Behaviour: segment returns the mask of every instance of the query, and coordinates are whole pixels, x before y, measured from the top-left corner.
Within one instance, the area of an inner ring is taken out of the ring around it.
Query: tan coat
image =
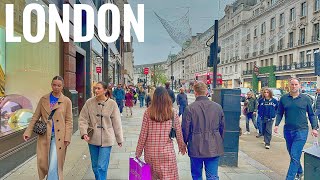
[[[104,106],[98,104],[99,102],[94,97],[87,100],[80,113],[79,120],[79,128],[81,137],[86,134],[89,126],[93,128],[93,134],[88,143],[94,145],[101,146],[105,147],[114,145],[114,142],[121,143],[123,142],[123,135],[121,121],[120,112],[118,108],[117,103],[113,100],[109,98],[106,102],[101,102]],[[101,121],[100,113],[103,116]]]
[[[58,168],[59,180],[63,180],[63,167],[65,159],[67,147],[64,145],[64,141],[71,141],[71,139],[73,128],[72,109],[72,105],[71,100],[67,97],[62,94],[53,108],[53,109],[57,109],[54,115],[53,115],[55,136],[56,138],[56,143],[58,163]],[[31,137],[33,130],[34,125],[39,118],[47,122],[47,132],[43,135],[38,135],[37,146],[37,160],[39,179],[43,180],[48,173],[49,165],[49,155],[51,138],[52,126],[52,121],[47,121],[49,116],[51,112],[50,107],[50,93],[41,98],[38,104],[35,112],[24,134]]]

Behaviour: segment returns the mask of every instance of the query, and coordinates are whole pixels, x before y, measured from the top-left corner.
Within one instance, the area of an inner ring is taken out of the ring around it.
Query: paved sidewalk
[[[145,109],[135,106],[133,116],[132,118],[127,118],[124,116],[122,121],[125,141],[122,148],[114,146],[112,151],[108,173],[108,179],[112,179],[123,180],[128,179],[129,165],[128,158],[129,160],[130,153],[134,152],[137,144],[143,113]],[[87,143],[80,139],[79,131],[72,136],[72,141],[68,149],[66,161],[64,169],[65,180],[94,180],[94,175],[91,169],[90,158]],[[239,152],[239,167],[235,168],[227,167],[219,167],[219,175],[221,180],[230,180],[228,179],[237,180],[249,179],[256,180],[279,179],[280,176],[271,171],[271,170],[248,156],[244,152]],[[5,180],[28,179],[37,179],[36,157],[34,156],[25,163],[4,177]],[[186,180],[191,179],[189,160],[188,156],[177,155],[180,179]],[[175,145],[176,151],[177,153],[177,145]]]

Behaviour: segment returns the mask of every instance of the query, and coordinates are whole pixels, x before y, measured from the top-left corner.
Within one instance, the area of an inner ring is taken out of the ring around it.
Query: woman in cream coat
[[[104,82],[98,82],[95,87],[95,94],[96,96],[87,100],[80,113],[79,122],[80,135],[89,145],[89,149],[91,157],[92,168],[94,172],[96,180],[105,180],[107,177],[107,171],[110,157],[111,149],[115,141],[121,148],[123,140],[123,135],[120,114],[118,107],[116,102],[110,98],[110,93],[107,84]]]
[[[62,94],[63,84],[64,82],[62,77],[57,76],[53,78],[51,85],[52,87],[52,92],[42,97],[39,102],[31,120],[28,126],[23,135],[25,141],[29,140],[32,134],[34,126],[37,120],[41,119],[47,123],[47,132],[43,135],[38,135],[37,144],[37,162],[39,179],[43,180],[46,175],[48,180],[63,180],[63,167],[66,155],[67,146],[70,144],[72,133],[73,128],[72,113],[72,104],[70,99]],[[51,120],[47,120],[52,110],[56,109],[56,110]]]

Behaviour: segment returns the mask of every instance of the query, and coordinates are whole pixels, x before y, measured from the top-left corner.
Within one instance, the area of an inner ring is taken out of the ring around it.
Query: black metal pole
[[[147,73],[146,75],[146,84],[145,84],[147,88]]]
[[[173,91],[173,62],[172,57],[170,57],[171,59],[171,87]]]
[[[212,52],[213,58],[212,56],[213,64],[213,78],[212,83],[213,87],[211,88],[216,88],[217,80],[217,65],[218,51],[217,53],[218,49],[218,28],[219,28],[218,24],[218,20],[215,20],[214,31],[214,42],[211,44],[210,49]]]

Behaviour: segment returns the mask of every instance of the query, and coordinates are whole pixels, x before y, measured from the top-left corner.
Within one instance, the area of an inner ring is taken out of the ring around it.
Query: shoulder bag
[[[42,120],[37,120],[34,126],[33,131],[34,132],[39,135],[44,135],[46,133],[47,129],[47,123]],[[48,120],[51,120],[54,114],[57,109],[53,109],[55,110],[52,110],[48,118]]]
[[[174,114],[173,112],[172,123],[171,129],[169,135],[170,139],[172,139],[172,141],[175,137],[176,139],[176,130],[174,126]]]

